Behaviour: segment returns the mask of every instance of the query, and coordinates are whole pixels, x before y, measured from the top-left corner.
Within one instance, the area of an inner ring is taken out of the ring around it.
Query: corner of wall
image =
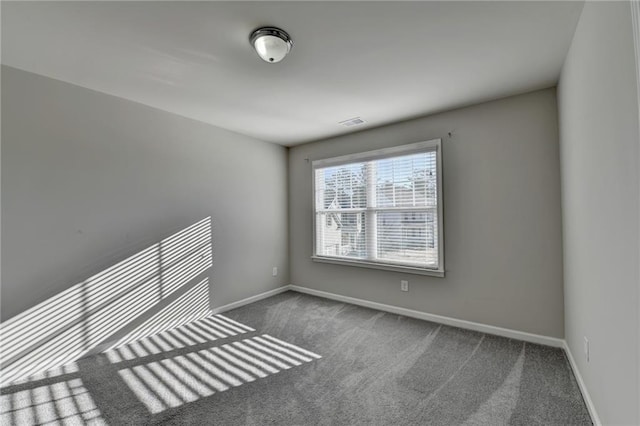
[[[638,102],[638,118],[639,136],[640,134],[640,0],[635,0],[630,2],[633,31],[634,35],[635,55],[637,92]],[[638,312],[638,359],[638,393],[640,396],[640,312]],[[638,285],[638,306],[640,311],[640,279]],[[638,404],[638,419],[640,422],[640,404]],[[640,154],[640,137],[638,141],[639,146],[638,150]],[[638,223],[640,223],[640,214],[638,218]],[[640,268],[640,262],[637,263]],[[640,275],[640,271],[637,273]]]

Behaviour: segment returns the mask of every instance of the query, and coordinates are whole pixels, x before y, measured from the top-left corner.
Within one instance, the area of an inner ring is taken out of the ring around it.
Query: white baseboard
[[[352,304],[392,313],[409,317],[480,332],[524,341],[539,344],[560,348],[564,348],[564,340],[556,338],[503,328],[470,321],[462,320],[423,312],[395,306],[370,301],[336,294],[294,285],[290,285],[288,289],[298,292]]]
[[[602,426],[602,423],[598,415],[595,407],[577,365],[570,349],[566,341],[563,341],[563,348],[566,354],[581,392],[589,413],[593,422],[594,426]]]
[[[290,290],[290,285],[286,285],[281,287],[261,293],[257,295],[253,296],[234,302],[218,307],[212,309],[213,314],[218,314],[261,300],[284,292]]]

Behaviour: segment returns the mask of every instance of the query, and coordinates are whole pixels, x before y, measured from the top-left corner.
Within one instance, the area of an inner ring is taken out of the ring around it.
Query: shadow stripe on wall
[[[187,286],[197,277],[212,266],[211,218],[207,217],[201,220],[24,312],[0,324],[0,339],[3,349],[0,359],[2,375],[0,382],[2,386],[25,377],[78,359],[142,316],[176,291]],[[163,317],[159,312],[146,326],[148,332],[155,327],[159,330],[172,328],[162,321],[187,320],[188,314],[180,314],[180,310],[187,311],[189,303],[175,301],[167,305],[174,310]],[[205,278],[186,293],[186,300],[197,301],[199,309],[196,316],[190,316],[191,320],[209,315],[208,307],[208,279]]]

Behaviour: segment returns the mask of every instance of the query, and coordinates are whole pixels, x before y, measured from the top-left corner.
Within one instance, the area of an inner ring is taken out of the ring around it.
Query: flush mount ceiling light
[[[272,27],[263,27],[255,30],[250,37],[250,42],[257,53],[264,61],[271,63],[276,63],[281,61],[288,54],[292,47],[293,42],[288,34],[284,31],[278,28]]]

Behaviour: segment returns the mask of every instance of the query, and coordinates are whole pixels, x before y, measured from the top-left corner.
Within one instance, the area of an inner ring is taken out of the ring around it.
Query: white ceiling
[[[583,5],[577,2],[233,2],[2,2],[2,63],[127,99],[275,143],[291,145],[555,85]],[[265,25],[282,27],[295,41],[291,54],[279,64],[268,64],[259,59],[247,41],[252,29]],[[342,127],[337,122],[360,116],[368,123],[355,128]]]

